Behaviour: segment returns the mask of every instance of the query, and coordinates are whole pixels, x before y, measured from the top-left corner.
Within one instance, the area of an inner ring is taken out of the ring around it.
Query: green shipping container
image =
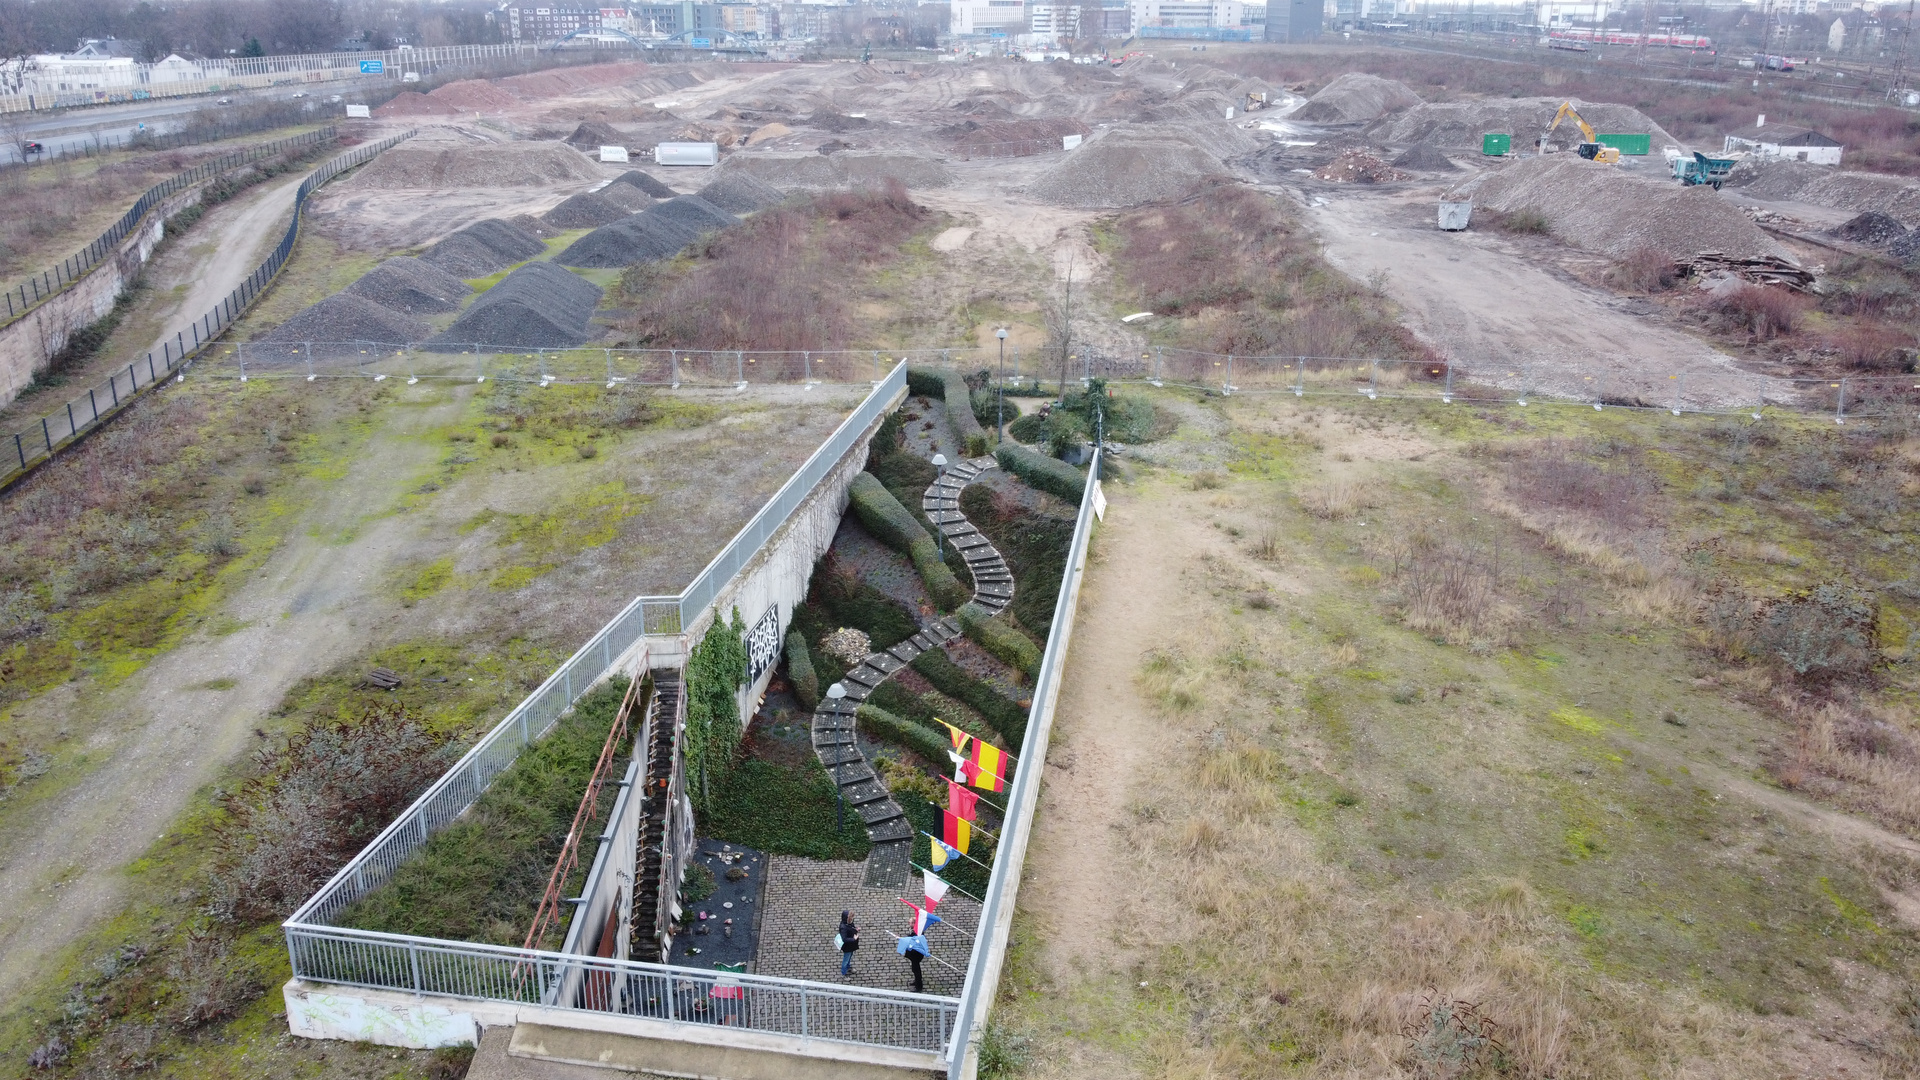
[[[1617,148],[1622,155],[1644,156],[1650,153],[1650,134],[1640,133],[1625,133],[1615,134],[1601,133],[1596,135],[1596,141],[1602,145]]]
[[[1490,156],[1498,156],[1508,154],[1511,148],[1511,136],[1507,134],[1488,133],[1483,135],[1483,155]]]

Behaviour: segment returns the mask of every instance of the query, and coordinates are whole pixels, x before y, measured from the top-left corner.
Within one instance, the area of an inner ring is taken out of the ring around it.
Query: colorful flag
[[[931,924],[945,921],[940,917],[931,913],[931,906],[923,908],[906,899],[901,899],[914,913],[913,935],[923,935]]]
[[[926,910],[933,910],[944,898],[949,888],[948,883],[929,870],[923,870],[925,902]]]
[[[715,999],[744,1000],[744,987],[737,982],[723,975],[717,978],[710,990],[710,997]],[[725,973],[743,973],[746,965],[744,961],[736,964],[720,963],[715,964],[716,969]]]
[[[953,751],[948,752],[954,766],[954,779],[959,782],[964,783],[970,782],[971,776],[971,771],[974,767],[970,759],[964,757]]]
[[[966,779],[976,787],[993,792],[1003,791],[1005,787],[1005,754],[998,748],[977,739],[974,744],[970,775]]]
[[[951,724],[944,721],[938,721],[949,730],[953,748],[956,751],[964,750],[970,737],[967,733]]]
[[[979,797],[952,780],[948,780],[949,794],[948,813],[971,822],[977,820],[977,806]]]
[[[971,826],[969,820],[958,817],[949,811],[942,811],[943,829],[942,842],[958,854],[966,854],[969,847]]]
[[[945,868],[960,857],[960,852],[944,843],[940,839],[930,837],[930,862],[935,870]]]

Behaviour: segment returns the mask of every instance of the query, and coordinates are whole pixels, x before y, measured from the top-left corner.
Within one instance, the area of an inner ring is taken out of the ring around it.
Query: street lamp
[[[931,457],[931,463],[935,466],[938,473],[943,476],[947,462],[944,454],[936,453]],[[936,521],[935,532],[937,547],[940,557],[944,560],[944,531]]]
[[[1003,442],[1005,437],[1004,420],[1004,363],[1005,343],[1009,332],[1003,327],[996,330],[999,352],[999,366],[996,390],[996,442]]]

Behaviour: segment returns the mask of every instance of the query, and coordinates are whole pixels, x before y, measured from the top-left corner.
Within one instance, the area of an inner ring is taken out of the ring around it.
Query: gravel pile
[[[1438,149],[1430,144],[1418,144],[1408,149],[1390,161],[1394,167],[1419,171],[1455,171],[1458,167]]]
[[[628,214],[644,211],[655,203],[653,198],[632,185],[613,183],[609,184],[593,193],[599,198],[619,208]]]
[[[415,315],[456,311],[471,290],[464,281],[423,260],[403,256],[388,259],[348,287],[345,291],[399,312]]]
[[[460,278],[481,277],[545,252],[545,245],[538,236],[509,222],[498,219],[483,219],[445,238],[424,252],[420,259]]]
[[[491,81],[482,79],[453,81],[428,93],[431,98],[455,108],[462,112],[485,111],[499,111],[520,105],[520,100]]]
[[[619,268],[639,263],[657,261],[675,256],[698,237],[698,232],[651,210],[587,233],[555,258],[554,262],[564,266],[587,268]]]
[[[377,156],[345,185],[366,189],[416,189],[541,187],[590,182],[602,177],[597,167],[582,154],[560,143],[508,143],[479,147],[397,146]]]
[[[1743,213],[1706,186],[1684,187],[1670,181],[1636,178],[1616,168],[1564,154],[1541,157],[1525,157],[1461,184],[1445,197],[1449,199],[1472,197],[1478,206],[1503,213],[1525,210],[1541,213],[1555,237],[1574,246],[1618,257],[1640,248],[1652,248],[1674,261],[1688,261],[1701,252],[1719,252],[1734,258],[1787,255]]]
[[[627,137],[603,122],[588,121],[580,124],[564,141],[568,144],[583,150],[596,150],[601,146],[627,146]]]
[[[1396,170],[1374,155],[1364,150],[1351,149],[1342,152],[1326,165],[1314,172],[1315,177],[1324,181],[1339,183],[1372,183],[1389,182],[1409,179],[1411,175]]]
[[[1844,240],[1870,246],[1889,245],[1905,237],[1909,231],[1901,222],[1879,211],[1867,211],[1828,231],[1828,235]]]
[[[1863,212],[1878,211],[1910,227],[1920,227],[1920,185],[1906,178],[1870,173],[1836,171],[1830,167],[1794,162],[1768,162],[1759,172],[1759,177],[1743,186],[1744,193],[1761,198],[1786,199],[1837,209]],[[1791,169],[1781,169],[1782,165],[1797,166]]]
[[[739,223],[739,218],[718,207],[698,195],[682,195],[655,205],[648,213],[665,219],[700,233],[728,227]]]
[[[1531,150],[1535,138],[1544,133],[1565,99],[1543,97],[1423,104],[1369,126],[1368,133],[1380,141],[1397,145],[1425,143],[1439,148],[1480,150],[1485,133],[1512,134],[1514,151]],[[1658,156],[1663,146],[1680,142],[1638,110],[1620,105],[1574,101],[1576,109],[1600,133],[1650,133],[1652,153]],[[1568,120],[1554,134],[1554,140],[1567,147],[1580,139],[1579,129]]]
[[[625,218],[631,211],[596,193],[583,191],[568,198],[541,217],[548,224],[564,229],[597,227]]]
[[[1359,72],[1349,72],[1333,80],[1291,115],[1291,119],[1315,123],[1355,123],[1376,120],[1390,113],[1422,105],[1424,101],[1402,82]]]
[[[731,155],[718,168],[719,177],[741,172],[750,175],[781,191],[804,190],[838,190],[858,186],[876,186],[889,179],[896,179],[909,188],[925,189],[949,186],[952,177],[940,160],[911,154],[845,151],[829,155],[814,154],[746,153]]]
[[[1890,244],[1887,249],[1890,254],[1906,263],[1912,263],[1920,259],[1920,228],[1907,233]]]
[[[873,122],[864,117],[853,117],[827,110],[815,113],[804,121],[806,126],[835,133],[839,133],[871,127]]]
[[[782,192],[748,173],[732,172],[721,176],[698,191],[699,197],[722,210],[739,216],[780,204],[784,199]]]
[[[270,342],[313,342],[312,355],[317,358],[335,359],[355,357],[361,353],[365,343],[397,345],[421,341],[432,329],[424,321],[350,292],[344,292],[328,298],[298,313],[263,338]]]
[[[1137,115],[1141,122],[1188,122],[1201,123],[1230,119],[1229,112],[1238,115],[1240,107],[1244,106],[1244,98],[1235,99],[1215,90],[1201,90],[1184,93],[1170,101],[1141,110]]]
[[[1031,196],[1057,206],[1085,208],[1124,207],[1179,197],[1201,180],[1226,173],[1220,154],[1163,125],[1116,127],[1067,154],[1062,161],[1039,175],[1026,189]]]
[[[447,348],[475,345],[525,349],[573,347],[584,343],[590,336],[588,323],[602,295],[601,288],[551,263],[537,262],[520,267],[478,298],[444,333],[431,339],[429,343]]]
[[[631,186],[656,199],[665,199],[674,197],[675,191],[651,175],[638,170],[630,170],[615,178],[614,184]]]

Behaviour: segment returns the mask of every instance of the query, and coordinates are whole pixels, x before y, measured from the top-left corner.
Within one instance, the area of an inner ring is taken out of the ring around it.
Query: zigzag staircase
[[[655,689],[642,735],[646,757],[643,775],[644,801],[637,839],[636,874],[631,916],[630,958],[646,962],[664,962],[678,885],[675,861],[669,848],[673,805],[680,795],[679,740],[684,718],[683,689],[680,671],[663,669],[652,672]]]

